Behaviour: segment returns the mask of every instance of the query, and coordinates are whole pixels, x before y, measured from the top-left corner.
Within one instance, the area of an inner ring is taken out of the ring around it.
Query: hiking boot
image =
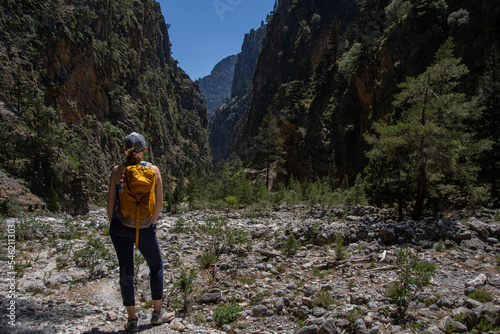
[[[163,309],[159,311],[153,311],[151,319],[151,324],[154,325],[159,325],[163,323],[168,322],[169,319],[166,319],[170,316],[169,315],[165,313]]]
[[[136,317],[135,319],[129,320],[127,322],[124,327],[127,332],[138,332],[138,318]]]

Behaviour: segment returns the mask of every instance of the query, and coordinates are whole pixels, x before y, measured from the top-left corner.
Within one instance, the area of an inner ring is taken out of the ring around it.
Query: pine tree
[[[450,37],[441,47],[436,54],[434,62],[425,72],[416,77],[407,78],[405,82],[399,85],[401,92],[395,96],[393,114],[389,116],[396,121],[392,123],[382,123],[374,127],[379,141],[369,140],[374,146],[372,150],[368,155],[371,159],[382,156],[395,166],[396,183],[398,188],[397,195],[410,190],[401,188],[407,184],[415,184],[413,220],[421,219],[427,194],[430,179],[435,187],[443,181],[444,175],[459,167],[460,155],[468,145],[472,142],[471,135],[465,127],[465,120],[476,117],[477,108],[475,99],[467,100],[465,95],[454,91],[461,77],[468,73],[466,66],[460,63],[460,59],[453,57],[453,49],[454,45]],[[403,178],[414,178],[409,182]]]
[[[223,199],[229,196],[230,186],[230,181],[232,176],[230,164],[227,160],[221,160],[218,164],[215,173],[215,179],[217,183],[217,192],[216,199]]]
[[[177,214],[177,209],[179,204],[183,202],[186,191],[184,183],[184,180],[179,180],[174,190],[172,198],[171,197],[172,202],[173,212]]]
[[[492,46],[487,64],[486,70],[482,79],[481,85],[480,102],[484,109],[483,114],[478,124],[481,137],[490,140],[493,146],[491,151],[490,151],[482,157],[483,172],[491,185],[491,195],[495,206],[500,205],[498,180],[500,179],[500,58],[494,46]]]
[[[269,112],[264,118],[260,127],[259,126],[259,131],[256,137],[256,143],[254,147],[256,155],[254,163],[261,168],[265,168],[266,172],[266,187],[269,189],[271,165],[275,163],[279,164],[284,162],[284,151],[283,147],[284,140],[279,136],[280,130],[275,117]]]
[[[389,24],[396,23],[400,25],[402,24],[409,12],[411,8],[411,4],[410,1],[398,0],[393,0],[385,9],[385,13]]]
[[[200,199],[201,191],[200,187],[201,189],[200,179],[196,173],[192,172],[189,176],[188,179],[189,181],[186,188],[186,194],[187,200],[189,204],[190,209],[192,209],[196,203]]]

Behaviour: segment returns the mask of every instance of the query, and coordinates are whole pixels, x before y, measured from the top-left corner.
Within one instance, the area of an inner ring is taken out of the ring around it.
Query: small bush
[[[313,267],[313,274],[314,276],[319,278],[323,278],[325,275],[321,270],[319,267]]]
[[[208,269],[212,264],[216,263],[217,259],[217,258],[213,253],[209,252],[204,252],[199,259],[199,262],[204,269]]]
[[[480,333],[487,332],[489,332],[495,329],[495,324],[490,322],[488,322],[488,320],[484,318],[483,317],[480,321],[474,328],[476,330]]]
[[[336,259],[337,261],[341,261],[345,259],[346,255],[345,253],[345,249],[343,245],[343,241],[344,241],[343,237],[340,235],[338,235],[335,240],[336,247],[335,248]]]
[[[136,286],[139,282],[139,273],[140,267],[144,262],[145,264],[145,259],[141,253],[139,252],[134,252],[134,284],[136,284]]]
[[[234,196],[229,196],[225,198],[224,199],[224,200],[227,206],[231,208],[236,207],[236,206],[238,203],[238,199]]]
[[[56,257],[56,268],[59,270],[67,266],[70,259],[71,254],[73,245],[71,244],[66,244],[64,245],[63,245],[58,257]]]
[[[355,321],[360,318],[364,316],[367,312],[363,310],[359,309],[356,309],[349,311],[347,318],[347,319],[351,325],[354,325]]]
[[[465,324],[467,317],[467,315],[463,313],[460,313],[456,315],[453,318],[453,320],[457,321],[461,323],[464,323]]]
[[[391,283],[386,290],[386,296],[391,299],[398,308],[398,314],[401,318],[405,316],[411,301],[415,293],[420,289],[429,284],[436,270],[435,264],[430,262],[422,262],[418,259],[417,255],[412,253],[411,250],[402,249],[396,253],[396,264],[398,268],[398,280]]]
[[[102,260],[107,260],[111,257],[110,253],[106,248],[99,238],[95,237],[91,237],[87,242],[84,248],[74,252],[73,259],[76,265],[79,267],[85,268],[87,272],[89,278],[93,278],[97,276],[99,272],[99,262]]]
[[[35,219],[31,218],[23,218],[20,222],[16,224],[15,235],[17,241],[24,240],[32,240],[36,238],[40,239],[44,237],[48,234],[51,229],[51,225],[47,223],[43,223]]]
[[[11,196],[10,196],[1,202],[0,207],[0,213],[8,217],[20,217],[22,214],[22,207],[17,197]]]
[[[178,288],[182,294],[183,296],[183,300],[184,304],[183,305],[184,309],[187,309],[188,303],[188,299],[189,295],[193,290],[193,283],[197,276],[197,272],[194,268],[190,269],[189,274],[186,268],[181,269],[181,275],[177,282],[175,282],[174,286]]]
[[[73,240],[80,239],[85,235],[86,235],[87,231],[83,231],[85,230],[81,228],[73,221],[69,220],[65,220],[64,224],[65,228],[65,230],[60,234],[60,238],[67,240]]]
[[[446,249],[444,244],[443,240],[439,240],[439,242],[435,244],[434,249],[438,252],[442,252]]]
[[[242,307],[235,302],[232,303],[228,305],[227,305],[223,303],[219,303],[214,311],[214,318],[216,325],[220,327],[224,325],[224,324],[228,324],[234,321],[236,314],[242,311]]]
[[[260,304],[265,297],[268,296],[268,292],[258,292],[251,298],[250,303],[252,305],[256,305]]]
[[[319,307],[328,308],[328,306],[333,305],[339,305],[339,302],[335,300],[327,290],[320,290],[322,291],[318,292],[312,302],[313,307]]]
[[[209,239],[208,250],[218,258],[221,253],[224,246],[229,247],[236,244],[247,243],[248,239],[246,232],[241,230],[229,227],[227,218],[215,217],[209,217],[205,219],[205,223],[199,227],[199,231],[207,235]]]
[[[296,255],[298,250],[301,246],[300,240],[299,242],[292,233],[285,240],[281,248],[282,253],[286,256],[292,256]]]
[[[475,291],[469,294],[469,296],[470,298],[480,302],[483,303],[489,302],[493,301],[494,298],[493,297],[490,293],[482,289],[476,289]]]
[[[184,218],[180,218],[176,220],[176,221],[173,228],[170,230],[174,233],[186,233],[189,229],[189,225]]]

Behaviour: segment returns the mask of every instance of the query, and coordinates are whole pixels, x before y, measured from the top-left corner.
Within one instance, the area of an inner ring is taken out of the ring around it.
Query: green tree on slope
[[[258,135],[256,137],[256,142],[255,146],[256,158],[254,162],[257,166],[266,168],[266,186],[269,190],[270,174],[271,167],[273,163],[282,163],[284,160],[284,151],[283,147],[284,140],[279,136],[280,129],[275,118],[270,111],[265,116],[259,129]]]
[[[395,96],[393,113],[389,117],[396,121],[389,123],[381,123],[375,126],[376,135],[366,139],[374,146],[368,155],[371,159],[382,156],[394,166],[397,178],[411,178],[410,182],[401,179],[394,183],[398,188],[407,183],[414,185],[414,189],[399,189],[397,193],[412,192],[414,205],[412,219],[417,220],[421,218],[428,193],[429,182],[434,188],[445,181],[446,175],[461,167],[463,155],[476,153],[485,148],[474,144],[470,130],[466,127],[466,122],[477,118],[480,112],[477,106],[477,99],[469,99],[463,94],[454,91],[461,77],[468,73],[466,66],[460,63],[460,59],[453,57],[453,43],[450,37],[437,52],[433,64],[423,73],[416,77],[407,78],[399,87],[402,91]],[[477,170],[467,161],[470,174]]]
[[[482,157],[483,172],[491,185],[491,196],[494,201],[495,207],[498,207],[500,199],[498,179],[500,179],[500,58],[495,47],[491,48],[486,70],[483,76],[481,85],[480,102],[484,109],[482,117],[478,123],[479,127],[479,131],[482,135],[482,137],[492,141],[493,149]]]

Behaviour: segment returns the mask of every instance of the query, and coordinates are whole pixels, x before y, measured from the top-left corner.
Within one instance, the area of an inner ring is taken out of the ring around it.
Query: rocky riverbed
[[[171,322],[157,327],[149,325],[151,306],[147,265],[137,256],[136,296],[141,333],[298,333],[302,334],[359,333],[460,333],[500,332],[500,278],[498,264],[500,224],[498,211],[455,212],[441,217],[427,217],[421,221],[396,222],[389,211],[368,207],[356,207],[345,210],[324,210],[305,207],[290,207],[277,210],[259,210],[187,211],[174,215],[165,214],[161,217],[157,233],[164,261],[165,283],[165,309],[171,313]],[[97,209],[82,217],[59,216],[53,217],[10,218],[2,220],[3,246],[1,253],[0,329],[2,333],[122,333],[126,317],[118,286],[118,266],[109,235],[105,209]],[[395,283],[404,281],[402,268],[410,268],[415,262],[436,267],[425,287],[425,276],[409,284],[399,308],[390,292]],[[192,280],[192,290],[179,282],[189,282],[189,276]],[[11,234],[17,239],[13,245]]]

